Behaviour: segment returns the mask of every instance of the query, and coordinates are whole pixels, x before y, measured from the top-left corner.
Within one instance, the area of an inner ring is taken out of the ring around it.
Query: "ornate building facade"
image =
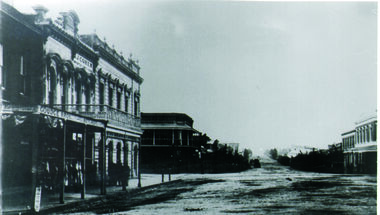
[[[0,185],[2,193],[0,205],[2,211],[12,210],[14,207],[37,210],[50,200],[46,196],[57,196],[57,201],[65,203],[65,192],[81,192],[81,198],[85,198],[87,191],[97,186],[100,194],[105,194],[108,186],[121,186],[125,189],[127,177],[139,177],[139,152],[142,133],[140,115],[141,85],[143,81],[138,63],[132,59],[126,59],[95,34],[89,35],[78,35],[79,16],[73,11],[64,12],[55,20],[44,17],[48,9],[41,7],[34,8],[37,13],[30,15],[22,14],[10,5],[1,2],[0,68],[1,128],[1,176]]]

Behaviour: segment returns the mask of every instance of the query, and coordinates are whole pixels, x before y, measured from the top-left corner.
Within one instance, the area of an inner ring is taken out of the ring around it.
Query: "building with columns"
[[[355,123],[356,124],[355,129],[349,131],[342,134],[342,147],[344,154],[344,166],[346,172],[361,173],[377,173],[377,115],[374,115],[363,119]]]
[[[81,193],[81,198],[85,198],[87,193],[94,190],[101,194],[106,194],[108,186],[118,186],[125,189],[127,177],[139,177],[139,152],[142,133],[140,107],[142,79],[140,75],[140,68],[136,60],[124,57],[95,34],[87,35],[78,35],[80,19],[74,11],[62,12],[58,18],[54,20],[45,17],[47,9],[41,6],[35,7],[35,14],[23,14],[1,0],[0,43],[0,90],[1,134],[0,154],[1,162],[0,169],[1,175],[0,186],[1,194],[0,211],[11,211],[15,208],[36,211],[51,201],[65,202],[65,193],[72,192]]]

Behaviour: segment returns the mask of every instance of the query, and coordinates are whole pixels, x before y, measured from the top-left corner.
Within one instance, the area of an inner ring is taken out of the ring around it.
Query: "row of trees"
[[[271,149],[269,152],[269,156],[273,159],[277,160],[280,164],[289,166],[293,168],[298,170],[318,172],[331,173],[344,173],[344,168],[343,163],[344,159],[343,152],[335,147],[333,147],[327,150],[314,150],[310,152],[306,153],[301,153],[303,152],[298,153],[295,157],[290,157],[286,155],[279,155],[277,149]]]
[[[237,150],[230,146],[226,144],[220,144],[218,140],[215,140],[212,145],[211,151],[206,151],[208,152],[202,154],[203,168],[204,172],[214,173],[237,172],[246,170],[252,168],[253,163],[252,156],[252,151],[248,149],[244,149],[243,153],[240,154]]]

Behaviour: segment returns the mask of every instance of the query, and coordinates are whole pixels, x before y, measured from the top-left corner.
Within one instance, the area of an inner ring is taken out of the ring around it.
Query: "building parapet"
[[[358,127],[362,125],[366,124],[373,121],[377,121],[377,115],[371,115],[373,116],[369,116],[362,119],[356,122],[355,123],[356,127]]]
[[[138,61],[135,61],[130,58],[127,60],[113,48],[110,47],[106,42],[101,40],[96,34],[92,34],[88,35],[81,35],[80,37],[81,41],[88,45],[90,47],[102,57],[112,64],[119,68],[122,72],[136,80],[140,85],[143,81],[143,80],[140,76],[140,67],[137,62]]]
[[[93,69],[94,71],[98,64],[99,57],[102,57],[116,67],[125,74],[132,78],[140,84],[144,81],[140,74],[140,67],[137,61],[130,58],[126,59],[120,54],[117,53],[115,49],[110,47],[106,42],[101,40],[96,34],[86,35],[78,35],[78,29],[79,19],[77,14],[73,11],[62,13],[60,17],[53,21],[52,19],[43,17],[47,10],[36,7],[35,9],[37,13],[36,15],[32,15],[36,25],[42,28],[46,35],[50,35],[72,48],[72,58],[73,60],[78,52],[85,53],[87,57],[94,62]]]
[[[346,137],[350,136],[355,135],[356,130],[350,130],[352,131],[348,131],[341,134],[342,137]]]

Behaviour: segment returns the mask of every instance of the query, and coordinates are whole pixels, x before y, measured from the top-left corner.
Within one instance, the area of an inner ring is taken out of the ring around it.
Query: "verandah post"
[[[106,134],[105,127],[101,135],[102,136],[101,139],[101,155],[99,159],[100,159],[101,171],[101,195],[105,195],[106,194],[105,181],[105,167],[105,150]]]
[[[60,203],[63,204],[64,202],[65,183],[65,156],[67,133],[67,122],[68,121],[64,120],[63,127],[63,145],[62,150],[61,173],[61,183],[60,198]]]
[[[86,187],[86,150],[87,132],[87,125],[84,126],[84,131],[83,136],[84,134],[83,141],[83,155],[82,168],[82,186],[81,195],[81,199],[85,199]]]

